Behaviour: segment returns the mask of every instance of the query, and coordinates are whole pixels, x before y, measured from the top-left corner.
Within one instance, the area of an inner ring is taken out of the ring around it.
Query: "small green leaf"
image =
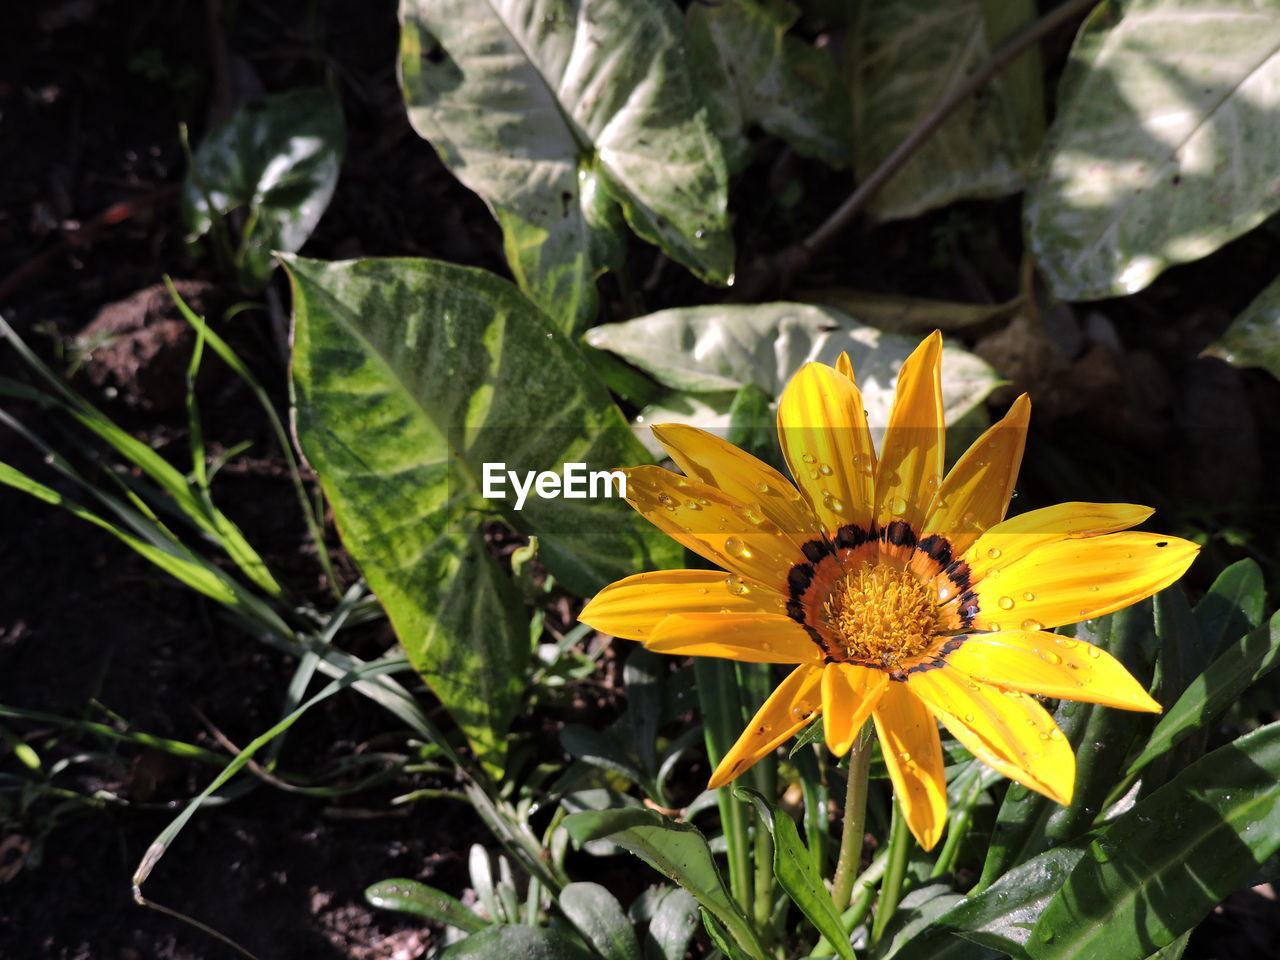
[[[1205,350],[1205,354],[1216,356],[1238,367],[1259,367],[1268,371],[1273,377],[1280,378],[1280,277],[1277,277],[1235,318],[1219,340]]]
[[[956,905],[966,900],[945,883],[934,883],[911,890],[898,904],[892,919],[877,947],[877,960],[915,960],[926,957],[930,960],[993,960],[1000,955],[991,950],[975,947],[974,943],[949,934],[940,922]]]
[[[440,955],[442,960],[553,960],[596,960],[592,953],[568,935],[556,929],[515,925],[500,925],[486,928],[445,949]]]
[[[1276,613],[1268,624],[1250,632],[1231,645],[1211,663],[1205,671],[1194,678],[1177,702],[1167,710],[1156,727],[1142,752],[1129,767],[1129,775],[1134,775],[1188,737],[1212,724],[1231,706],[1245,689],[1275,668],[1280,659],[1280,612]]]
[[[273,266],[273,251],[293,252],[301,248],[323,214],[335,189],[344,151],[344,125],[340,106],[328,92],[318,89],[295,89],[240,107],[227,122],[210,132],[196,150],[183,187],[183,210],[188,229],[199,237],[214,228],[213,220],[242,207],[246,212],[241,276],[250,289],[264,284]]]
[[[1280,102],[1280,6],[1248,0],[1133,0],[1098,6],[1080,29],[1061,83],[1057,116],[1045,139],[1049,145],[1027,197],[1025,215],[1030,247],[1057,297],[1069,300],[1089,300],[1133,293],[1147,286],[1169,265],[1200,259],[1280,210],[1280,144],[1272,117]]]
[[[695,898],[684,889],[677,887],[664,887],[657,891],[659,897],[648,921],[648,929],[645,939],[645,960],[684,960],[690,942],[697,927],[700,908]]]
[[[732,938],[758,958],[763,958],[763,949],[749,923],[729,894],[704,836],[691,824],[670,820],[654,811],[638,808],[579,812],[566,817],[562,823],[576,843],[581,844],[600,839],[607,839],[632,852],[688,891],[732,933]]]
[[[1280,723],[1272,723],[1206,755],[1112,823],[1095,841],[1041,916],[1027,944],[1027,952],[1036,960],[1075,960],[1082,957],[1106,956],[1109,960],[1142,960],[1198,923],[1219,902],[1253,878],[1259,866],[1280,848]]]
[[[786,814],[778,815],[771,804],[759,793],[747,788],[738,788],[733,791],[738,798],[748,800],[755,806],[760,823],[768,830],[774,841],[773,869],[775,877],[785,892],[843,960],[856,960],[840,917],[807,849],[802,842],[794,822]]]
[[[580,882],[567,885],[561,892],[558,902],[561,909],[579,932],[605,960],[641,960],[641,951],[631,924],[615,897],[604,887],[594,883]]]
[[[853,136],[855,173],[864,180],[920,123],[942,99],[988,59],[1001,42],[1036,17],[1036,5],[1029,0],[956,0],[943,4],[928,0],[858,0],[846,55],[852,66]],[[1034,47],[957,109],[869,203],[869,210],[883,220],[909,217],[962,198],[1002,196],[1022,189],[1025,170],[1039,145],[1044,126],[1039,58]]]
[[[490,922],[481,917],[453,897],[439,890],[411,879],[388,879],[372,885],[365,889],[365,898],[374,907],[415,914],[470,933],[475,933],[488,927]]]

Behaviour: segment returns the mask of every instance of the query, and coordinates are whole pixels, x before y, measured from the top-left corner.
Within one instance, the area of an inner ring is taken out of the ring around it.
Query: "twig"
[[[1100,0],[1064,0],[1066,1],[1012,37],[985,63],[943,97],[912,131],[857,188],[831,216],[809,236],[773,255],[760,258],[751,265],[732,299],[738,302],[755,301],[773,287],[782,292],[789,288],[795,276],[809,266],[815,256],[841,233],[879,190],[937,130],[959,106],[983,87],[996,74],[1015,60],[1028,48],[1065,22],[1091,9]]]

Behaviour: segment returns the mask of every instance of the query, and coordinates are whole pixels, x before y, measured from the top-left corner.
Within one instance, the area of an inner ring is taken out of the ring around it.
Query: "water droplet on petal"
[[[732,594],[740,596],[744,595],[750,592],[748,585],[739,577],[735,575],[731,575],[725,580],[728,591]]]
[[[691,499],[686,501],[685,505],[688,509],[696,511],[700,510],[701,508],[700,504],[695,500]]]
[[[673,512],[676,508],[676,500],[666,493],[662,493],[657,497],[658,503],[664,506],[668,510]]]
[[[766,494],[770,492],[770,488],[768,484],[764,482],[760,482],[755,485],[757,491],[763,494]]]
[[[738,537],[732,536],[726,539],[724,548],[726,553],[733,557],[740,559],[748,559],[752,557],[752,552],[746,544]]]
[[[1100,658],[1101,654],[1100,650],[1092,645],[1086,646],[1086,651],[1089,657],[1096,659]]]
[[[1029,618],[1023,621],[1021,626],[1023,630],[1032,631],[1037,631],[1043,629],[1043,625],[1038,621]]]
[[[1011,597],[1005,596],[999,598],[998,603],[1001,609],[1008,610],[1012,609],[1014,607],[1015,603]]]
[[[1062,657],[1052,652],[1048,651],[1041,653],[1041,658],[1050,664],[1057,665],[1062,663]]]
[[[992,559],[998,559],[1002,555],[1002,551],[997,548],[993,547],[987,550],[988,557]]]
[[[1023,599],[1027,601],[1033,601],[1035,598],[1035,594],[1029,591],[1025,591],[1023,594]]]
[[[811,453],[806,452],[802,454],[802,461],[807,464],[811,464],[815,463],[817,458]]]
[[[906,512],[908,508],[908,504],[906,500],[900,497],[892,499],[891,506],[892,515],[900,515]]]
[[[819,471],[822,475],[826,476],[830,476],[832,473],[832,467],[828,464],[823,463],[819,467]]]

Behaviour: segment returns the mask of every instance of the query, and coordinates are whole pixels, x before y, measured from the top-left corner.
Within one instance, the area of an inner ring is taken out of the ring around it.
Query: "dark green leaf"
[[[1280,277],[1274,280],[1234,319],[1221,338],[1204,351],[1239,367],[1259,367],[1268,371],[1273,377],[1280,378]]]
[[[801,841],[795,824],[787,814],[778,815],[771,804],[758,792],[745,788],[736,788],[734,794],[754,804],[760,822],[768,830],[774,841],[773,872],[781,887],[843,960],[854,960],[854,954],[842,925],[839,912],[834,907],[831,896],[813,863],[808,850]]]
[[[1075,960],[1082,957],[1106,956],[1109,960],[1141,960],[1190,929],[1225,897],[1252,879],[1259,865],[1280,848],[1280,724],[1275,722],[1206,755],[1120,817],[1090,845],[1088,853],[1046,909],[1027,943],[1028,953],[1037,960]]]
[[[616,899],[606,888],[594,883],[579,882],[567,885],[562,891],[558,900],[561,910],[583,936],[605,960],[641,960],[640,948],[630,922]]]
[[[729,423],[726,439],[734,445],[782,471],[786,470],[778,441],[776,419],[771,406],[771,398],[759,387],[754,384],[748,384],[740,389],[735,395],[729,410]]]
[[[1196,620],[1180,585],[1176,584],[1163,590],[1154,597],[1155,628],[1160,644],[1160,657],[1158,661],[1155,696],[1160,703],[1172,703],[1183,693],[1191,679],[1197,675],[1208,663]]]
[[[1000,955],[950,933],[941,922],[964,898],[947,884],[933,883],[914,889],[899,901],[892,920],[880,940],[876,955],[878,960],[991,960]]]
[[[658,765],[656,747],[663,700],[663,679],[666,673],[666,664],[663,657],[648,650],[637,644],[628,655],[622,672],[627,705],[627,715],[634,747],[645,770],[651,777],[656,774]]]
[[[1207,659],[1211,660],[1230,643],[1261,624],[1264,616],[1265,590],[1262,572],[1255,560],[1246,558],[1231,565],[1222,572],[1195,608],[1194,612]]]
[[[1175,704],[1169,708],[1156,727],[1141,754],[1134,760],[1129,769],[1130,774],[1135,774],[1187,737],[1209,726],[1228,709],[1245,689],[1272,670],[1280,659],[1280,613],[1276,613],[1268,624],[1252,631],[1229,646],[1203,673],[1196,677]]]
[[[246,237],[241,273],[247,287],[262,286],[271,270],[273,251],[293,252],[301,248],[323,214],[335,189],[344,151],[344,128],[341,107],[328,92],[318,89],[297,89],[265,96],[261,101],[242,106],[222,125],[210,132],[195,152],[183,189],[183,212],[188,229],[197,236],[213,230],[213,216],[222,217],[236,209],[244,208]]]
[[[488,927],[490,922],[481,917],[453,897],[434,888],[411,879],[389,879],[369,886],[365,891],[365,898],[372,906],[419,915],[462,930],[468,933],[475,933]]]
[[[1064,846],[1047,851],[1010,869],[980,893],[959,900],[943,915],[934,921],[938,929],[952,932],[976,943],[1020,957],[1025,955],[1023,949],[1041,913],[1083,856],[1083,847]],[[904,949],[897,960],[924,960],[933,956],[933,946],[926,944],[927,949],[918,954]]]

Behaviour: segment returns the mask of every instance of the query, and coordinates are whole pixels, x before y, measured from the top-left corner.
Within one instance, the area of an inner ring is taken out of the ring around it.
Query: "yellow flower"
[[[655,652],[798,665],[766,701],[710,778],[711,788],[732,780],[823,713],[827,745],[837,756],[849,751],[867,718],[873,720],[897,797],[913,834],[926,850],[937,844],[946,814],[946,788],[937,720],[979,760],[1065,806],[1073,795],[1075,759],[1071,746],[1033,694],[1154,712],[1162,709],[1116,659],[1102,649],[1045,631],[1117,610],[1151,595],[1176,580],[1194,560],[1198,546],[1175,537],[1123,531],[1149,518],[1152,509],[1128,504],[1066,503],[1005,519],[1023,450],[1031,403],[1023,394],[943,477],[944,430],[940,375],[941,337],[934,332],[904,363],[878,458],[847,355],[835,367],[809,362],[791,380],[778,403],[778,438],[798,488],[766,464],[711,434],[677,423],[653,428],[684,476],[651,465],[628,470],[627,498],[652,524],[724,570],[676,570],[635,575],[604,588],[580,615],[597,630],[640,641]]]

